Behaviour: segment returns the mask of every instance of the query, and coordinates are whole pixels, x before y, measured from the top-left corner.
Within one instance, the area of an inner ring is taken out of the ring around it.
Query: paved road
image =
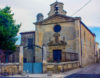
[[[92,74],[73,74],[71,75],[64,78],[100,78],[100,75]]]
[[[100,78],[100,64],[95,64],[84,68],[83,68],[76,73],[68,76],[64,78]]]

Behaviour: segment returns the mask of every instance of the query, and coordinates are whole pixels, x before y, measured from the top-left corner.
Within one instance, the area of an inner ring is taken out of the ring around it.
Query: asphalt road
[[[100,78],[100,75],[92,74],[73,74],[71,75],[70,75],[64,78]]]
[[[64,78],[100,78],[100,64],[93,64],[95,65],[88,66],[86,67],[81,69],[81,70],[74,74],[70,75]]]

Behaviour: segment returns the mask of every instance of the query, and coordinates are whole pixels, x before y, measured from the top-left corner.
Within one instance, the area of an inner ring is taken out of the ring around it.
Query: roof
[[[26,34],[35,33],[35,31],[30,31],[26,32],[22,32],[19,34]]]
[[[97,36],[84,24],[81,20],[80,23],[90,32],[93,36]]]
[[[68,19],[69,18],[75,20],[75,19],[79,19],[81,24],[94,36],[96,36],[85,24],[81,21],[81,17],[74,17],[63,15],[59,14],[55,14],[39,22],[36,22],[33,24],[37,25],[42,23],[48,20],[57,16],[58,16]]]
[[[38,24],[40,24],[48,20],[57,16],[63,17],[64,18],[68,18],[66,19],[70,18],[74,20],[76,19],[76,17],[72,17],[64,15],[59,14],[55,14],[51,16],[39,22],[37,22],[33,23],[37,25]],[[79,17],[78,16],[78,18],[79,18]]]

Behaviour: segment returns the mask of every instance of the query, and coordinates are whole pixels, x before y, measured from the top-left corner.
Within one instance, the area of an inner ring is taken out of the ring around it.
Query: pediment
[[[60,23],[73,21],[75,20],[75,18],[63,15],[61,15],[57,14],[59,15],[55,15],[48,17],[49,18],[42,20],[44,21],[34,23],[37,25],[40,24],[51,24]]]

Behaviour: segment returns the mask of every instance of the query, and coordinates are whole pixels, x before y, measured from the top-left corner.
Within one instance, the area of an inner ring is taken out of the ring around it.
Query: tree
[[[16,37],[18,32],[21,25],[19,24],[17,24],[16,26],[15,21],[13,18],[14,14],[12,13],[11,12],[10,7],[6,7],[2,9],[0,9],[0,49],[1,49],[5,51],[5,54],[10,54],[10,50],[11,52],[11,53],[15,51],[16,48],[15,43],[17,39]]]

